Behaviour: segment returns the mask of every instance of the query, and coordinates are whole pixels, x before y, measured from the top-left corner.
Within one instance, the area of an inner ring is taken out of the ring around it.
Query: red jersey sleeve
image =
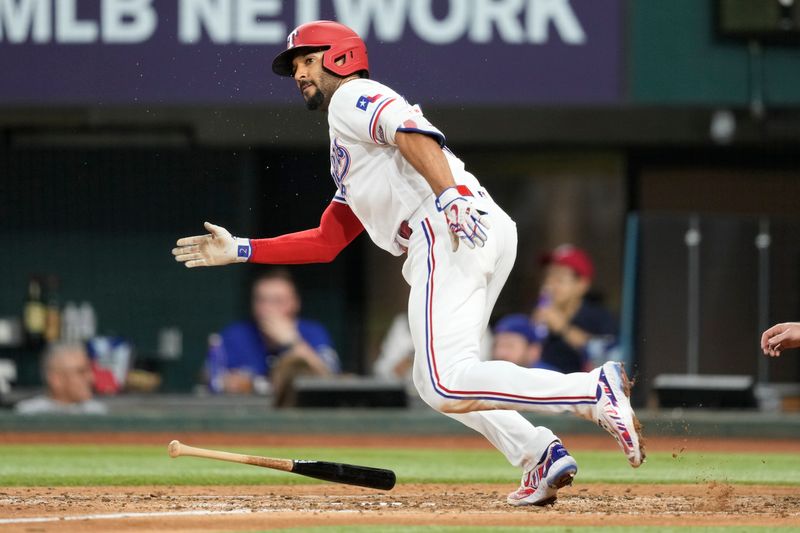
[[[248,261],[252,263],[277,264],[301,264],[330,262],[351,242],[364,230],[363,226],[347,204],[333,200],[323,213],[319,227],[303,231],[283,235],[278,237],[250,240],[251,254]]]

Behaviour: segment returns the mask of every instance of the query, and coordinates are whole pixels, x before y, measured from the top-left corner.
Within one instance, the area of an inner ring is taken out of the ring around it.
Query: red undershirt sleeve
[[[363,226],[347,204],[333,201],[323,212],[319,227],[276,237],[250,240],[251,254],[248,261],[252,263],[277,264],[301,264],[330,262],[351,242],[363,231]]]

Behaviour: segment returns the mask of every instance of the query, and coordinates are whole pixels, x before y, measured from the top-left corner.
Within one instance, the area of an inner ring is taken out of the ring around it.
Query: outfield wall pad
[[[229,413],[139,413],[84,416],[78,415],[67,416],[57,415],[19,416],[9,412],[0,413],[0,432],[212,432],[290,434],[378,434],[445,435],[472,434],[471,430],[447,417],[427,409],[391,410],[363,409],[332,410],[308,409],[304,410],[266,410],[261,413],[243,413],[233,410]],[[769,438],[800,438],[800,415],[755,412],[685,411],[639,411],[639,416],[645,427],[646,435]],[[598,431],[590,422],[569,416],[524,415],[530,420],[550,428],[558,434],[590,434]]]

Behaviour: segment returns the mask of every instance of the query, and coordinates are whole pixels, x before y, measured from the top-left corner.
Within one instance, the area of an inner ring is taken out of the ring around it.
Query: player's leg
[[[516,505],[542,505],[554,501],[558,489],[570,484],[577,470],[577,465],[551,431],[544,427],[535,427],[517,412],[509,410],[494,410],[459,413],[444,413],[482,434],[505,456],[510,463],[523,469],[522,484],[508,496],[509,503]],[[466,274],[470,279],[460,285],[467,297],[463,309],[473,311],[453,315],[454,319],[477,322],[463,332],[465,344],[459,351],[462,355],[456,357],[464,364],[478,360],[478,348],[480,335],[485,329],[492,308],[513,265],[516,251],[516,229],[510,218],[494,215],[492,235],[497,250],[474,251],[477,257],[471,257],[486,271],[486,275],[463,269],[458,265],[449,265],[457,275]],[[415,360],[415,382],[423,398],[441,411],[442,405],[433,391],[431,368],[420,355],[424,350],[420,345],[424,340],[422,328],[411,328],[416,335],[417,356]],[[421,324],[425,319],[426,302],[417,297],[422,291],[412,291],[409,306],[411,324]],[[435,270],[436,264],[426,260],[425,268]]]
[[[439,411],[454,413],[499,409],[525,410],[544,412],[571,412],[590,419],[595,397],[597,377],[586,373],[565,374],[539,369],[526,369],[505,361],[480,361],[478,357],[480,338],[493,304],[513,264],[516,245],[515,229],[511,220],[501,212],[493,214],[491,236],[484,248],[451,252],[446,225],[434,217],[425,219],[413,236],[404,273],[411,286],[409,301],[409,322],[416,349],[414,376],[417,387],[424,400]]]
[[[501,271],[502,259],[512,243],[506,238],[505,219],[494,220],[495,226],[486,248],[454,253],[450,251],[447,227],[432,217],[420,224],[424,241],[413,243],[404,273],[412,287],[409,304],[410,323],[417,350],[414,369],[415,383],[423,399],[437,410],[448,413],[503,409],[543,412],[569,412],[600,423],[617,439],[633,465],[638,466],[642,459],[632,411],[625,393],[625,376],[615,365],[587,373],[564,374],[540,369],[526,369],[504,361],[480,362],[477,355],[480,334],[485,324],[486,309],[496,296],[490,293],[490,280]]]
[[[511,465],[529,470],[535,466],[543,453],[552,442],[559,438],[546,427],[533,425],[516,411],[504,410],[478,411],[467,413],[443,413],[483,435],[494,447],[503,454]]]
[[[500,451],[512,465],[519,467],[526,471],[532,470],[537,464],[546,450],[558,437],[549,429],[543,426],[535,426],[516,411],[508,410],[487,410],[464,413],[444,413],[452,418],[480,433]],[[493,277],[488,281],[483,321],[480,331],[484,331],[487,326],[492,309],[514,263],[516,247],[515,243],[511,250],[515,253],[509,253],[504,256]],[[516,233],[510,236],[516,241]]]
[[[494,410],[492,411],[476,411],[468,413],[446,413],[447,415],[480,433],[485,437],[506,457],[510,464],[528,471],[535,466],[548,446],[557,438],[549,428],[534,426],[517,412],[508,410]],[[507,217],[498,213],[493,217],[503,216],[502,223],[497,221],[492,240],[502,239],[503,243],[498,243],[506,253],[492,255],[497,256],[494,271],[486,283],[485,298],[482,308],[482,324],[478,331],[483,333],[488,325],[492,310],[514,264],[516,256],[517,240],[515,224]],[[409,306],[419,309],[419,302]],[[427,365],[419,365],[423,368]]]
[[[480,396],[486,398],[488,409],[513,409],[529,411],[551,411],[570,412],[597,423],[615,438],[632,466],[639,466],[644,459],[644,451],[640,442],[639,425],[629,401],[630,388],[624,370],[619,363],[610,362],[588,373],[576,373],[567,375],[534,369],[524,369],[512,364],[498,361],[482,362],[471,361],[455,365],[456,369],[449,373],[446,367],[442,371],[450,374],[450,390],[462,390],[467,408],[480,408],[470,399]],[[488,278],[485,294],[484,316],[481,331],[485,328],[494,305],[512,267],[516,248],[516,232],[514,227],[512,231],[495,232],[500,249],[496,251],[495,274]],[[519,380],[520,373],[546,378],[546,387],[539,383],[532,388],[530,379]],[[590,392],[584,398],[575,398],[576,392],[584,390],[588,382]],[[494,398],[485,392],[490,391],[505,393]],[[539,391],[535,397],[529,397],[529,390]],[[447,410],[453,403],[448,403],[443,409]],[[431,356],[427,361],[436,363]]]

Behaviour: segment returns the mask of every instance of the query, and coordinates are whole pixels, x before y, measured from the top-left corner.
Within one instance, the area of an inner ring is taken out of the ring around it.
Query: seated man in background
[[[91,362],[84,345],[76,343],[53,343],[47,347],[42,358],[42,376],[47,388],[46,394],[21,401],[15,405],[15,411],[20,414],[107,414],[106,406],[93,398],[92,388],[94,380]]]
[[[541,359],[545,363],[564,373],[580,372],[606,361],[611,349],[617,345],[617,324],[612,315],[599,304],[588,301],[586,297],[592,283],[594,268],[591,260],[586,252],[569,244],[563,244],[544,256],[542,260],[545,272],[538,303],[531,316],[538,335],[544,338]]]
[[[294,282],[286,269],[274,269],[261,274],[253,283],[251,305],[252,319],[230,324],[221,333],[221,349],[225,359],[222,370],[218,370],[219,361],[213,360],[215,349],[210,350],[207,365],[212,388],[216,392],[239,393],[251,393],[258,380],[269,379],[272,383],[277,405],[282,405],[287,388],[294,376],[301,373],[324,376],[339,372],[339,360],[326,329],[319,323],[298,317],[301,303]]]
[[[526,368],[543,368],[551,370],[558,370],[541,361],[542,341],[537,335],[529,317],[524,314],[512,314],[501,318],[494,327],[492,359],[507,361]]]

